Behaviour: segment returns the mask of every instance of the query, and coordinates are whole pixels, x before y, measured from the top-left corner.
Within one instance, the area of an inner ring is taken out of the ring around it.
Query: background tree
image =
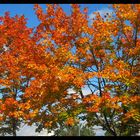
[[[22,107],[23,103],[22,96],[25,92],[25,88],[28,87],[30,78],[30,72],[28,71],[27,75],[23,74],[26,73],[25,68],[25,64],[28,60],[31,52],[31,47],[29,46],[33,45],[31,38],[32,29],[31,29],[26,26],[26,20],[24,16],[20,16],[16,15],[15,17],[10,17],[10,14],[6,11],[5,15],[0,17],[0,98],[1,104],[0,108],[1,116],[1,122],[0,133],[11,134],[16,137],[16,131],[19,130],[20,124],[23,120],[23,114]]]
[[[55,133],[56,136],[95,136],[95,133],[92,127],[87,127],[85,124],[84,126],[80,124],[76,124],[73,126],[66,126],[62,128],[56,130]]]

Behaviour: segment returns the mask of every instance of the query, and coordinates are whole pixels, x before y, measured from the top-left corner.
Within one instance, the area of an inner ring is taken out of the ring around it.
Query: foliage
[[[30,37],[32,30],[26,26],[26,20],[24,16],[20,16],[10,17],[10,14],[6,11],[5,15],[0,17],[0,95],[1,99],[0,100],[0,119],[2,123],[0,130],[0,132],[5,133],[7,132],[9,134],[16,135],[16,131],[20,125],[20,122],[24,119],[20,118],[23,117],[22,104],[22,95],[25,91],[25,89],[28,85],[29,79],[30,79],[29,74],[29,70],[26,76],[24,73],[26,73],[27,69],[25,69],[25,64],[29,58],[29,49],[31,54],[31,52],[30,48],[31,44],[29,43],[33,42]]]
[[[139,128],[140,122],[140,85],[140,27],[139,23],[140,19],[140,5],[136,4],[114,4],[109,8],[112,8],[112,14],[106,14],[104,18],[97,12],[94,13],[96,17],[92,20],[92,24],[89,24],[88,9],[84,7],[83,11],[78,4],[72,4],[70,16],[66,14],[58,4],[45,5],[47,6],[46,12],[43,12],[42,8],[37,4],[35,4],[34,9],[40,23],[34,31],[31,29],[26,27],[26,21],[24,16],[16,16],[11,18],[7,12],[5,16],[1,17],[0,32],[1,35],[0,40],[0,83],[2,96],[0,110],[1,113],[0,120],[3,121],[7,118],[12,118],[19,120],[23,120],[30,125],[35,122],[38,127],[37,131],[41,131],[41,129],[46,128],[52,130],[64,125],[73,126],[81,119],[87,121],[89,127],[95,125],[102,126],[105,131],[106,130],[109,135],[117,136],[126,135],[134,135]],[[90,92],[89,95],[85,95],[82,91],[83,87],[89,88]],[[74,93],[68,93],[69,89],[73,89]]]

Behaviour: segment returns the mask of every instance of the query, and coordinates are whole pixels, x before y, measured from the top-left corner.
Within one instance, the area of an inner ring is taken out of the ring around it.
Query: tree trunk
[[[12,128],[13,132],[12,132],[14,137],[15,135],[16,137],[16,122],[14,121],[16,121],[13,117],[12,123],[13,121],[12,126]]]

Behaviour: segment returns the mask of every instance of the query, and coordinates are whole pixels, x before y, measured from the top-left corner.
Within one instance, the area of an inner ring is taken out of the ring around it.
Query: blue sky
[[[4,15],[5,12],[8,11],[12,14],[10,15],[13,16],[17,14],[19,15],[23,15],[24,14],[27,19],[28,17],[27,26],[30,27],[34,27],[38,25],[39,23],[38,19],[37,18],[33,9],[34,4],[0,4],[0,16]],[[89,13],[89,15],[95,11],[107,10],[108,4],[80,4],[81,6],[81,8],[88,7],[89,9],[88,15]],[[60,4],[61,6],[68,15],[70,12],[70,5],[68,4]],[[40,4],[44,11],[46,9],[46,5],[44,4]]]

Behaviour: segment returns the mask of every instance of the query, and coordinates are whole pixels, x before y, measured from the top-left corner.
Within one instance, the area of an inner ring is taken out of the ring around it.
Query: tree
[[[64,81],[63,86],[67,83],[71,84],[65,89],[74,88],[76,92],[72,95],[79,93],[78,98],[81,98],[77,105],[78,109],[80,108],[80,113],[85,113],[86,115],[81,118],[87,119],[90,125],[99,125],[113,135],[129,135],[128,129],[132,123],[139,124],[139,91],[139,49],[139,23],[138,25],[139,17],[139,5],[113,5],[112,7],[114,11],[112,15],[106,14],[107,19],[101,17],[99,13],[95,13],[96,16],[91,26],[88,24],[87,7],[82,12],[79,5],[76,4],[72,5],[71,15],[66,15],[66,14],[59,5],[47,5],[47,10],[45,14],[39,5],[35,5],[36,13],[41,24],[38,27],[38,34],[42,35],[42,44],[46,46],[48,50],[57,61],[56,64],[61,63],[64,68],[58,69],[61,71],[55,71],[55,78],[58,73],[60,81]],[[87,96],[87,97],[83,94],[81,88],[85,85],[87,85],[91,91],[91,95]],[[74,79],[72,81],[71,72],[68,73],[69,69],[73,70]],[[59,99],[57,103],[60,101],[60,106],[64,103]],[[71,112],[66,106],[66,112]],[[66,75],[71,78],[65,79]],[[63,73],[63,77],[59,74]],[[61,100],[62,96],[60,96]]]
[[[73,126],[65,126],[62,128],[56,130],[55,133],[56,136],[94,136],[95,134],[95,133],[92,127],[87,127],[85,124],[84,126],[80,124],[78,124],[80,125],[76,124]]]
[[[94,113],[100,124],[102,123],[103,128],[107,130],[111,135],[130,135],[133,129],[137,129],[138,131],[139,125],[139,102],[138,104],[139,98],[139,89],[138,91],[139,85],[138,67],[139,53],[139,47],[137,43],[139,42],[138,31],[139,33],[139,26],[137,23],[139,19],[138,12],[139,14],[139,5],[113,5],[114,11],[113,16],[111,20],[106,22],[98,15],[97,20],[93,21],[93,25],[97,28],[97,33],[100,32],[104,33],[102,28],[98,27],[101,23],[103,27],[107,29],[105,34],[106,38],[104,41],[108,41],[107,39],[112,39],[112,42],[108,45],[104,42],[103,45],[101,39],[98,45],[101,46],[109,46],[109,51],[107,47],[103,54],[104,56],[98,58],[96,62],[101,61],[97,65],[97,72],[98,80],[98,84],[97,88],[99,91],[100,97],[95,96],[95,95],[85,98],[85,102],[90,102],[88,101],[94,102],[92,107],[88,107],[89,112],[91,112],[91,116]],[[101,114],[97,116],[96,112],[101,113]],[[112,37],[108,37],[107,35],[113,35]],[[109,25],[111,30],[106,26]],[[92,85],[91,81],[88,85]],[[111,25],[114,25],[115,30]],[[94,36],[98,35],[97,34],[95,32]],[[102,36],[100,33],[100,40]],[[135,71],[137,74],[134,76]],[[111,21],[113,23],[108,23]],[[109,60],[105,60],[109,58]]]
[[[21,81],[18,86],[21,90],[23,86],[21,100],[16,100],[12,97],[6,99],[6,100],[12,108],[12,103],[15,101],[16,107],[13,106],[17,110],[21,109],[23,115],[16,117],[25,120],[30,125],[35,122],[38,127],[36,131],[41,131],[42,128],[55,129],[65,125],[72,126],[77,123],[77,120],[82,120],[87,121],[88,126],[98,125],[103,127],[109,135],[117,136],[128,135],[134,135],[139,128],[140,120],[140,98],[139,94],[140,90],[139,86],[140,80],[140,67],[140,38],[139,40],[140,27],[139,23],[140,17],[140,6],[136,4],[129,4],[125,5],[121,4],[112,4],[112,14],[106,14],[104,18],[97,12],[93,13],[96,15],[91,24],[89,24],[88,9],[84,7],[83,11],[78,4],[71,4],[71,15],[67,15],[60,6],[56,4],[48,5],[45,13],[37,3],[34,7],[36,15],[40,22],[34,32],[27,28],[21,26],[24,20],[16,21],[21,29],[18,30],[23,32],[23,39],[25,44],[20,44],[22,40],[15,40],[16,44],[12,45],[12,52],[11,50],[1,54],[0,65],[1,65],[0,72],[4,74],[0,80],[0,85],[4,86],[4,82],[9,89],[9,83],[12,88],[14,84],[11,80]],[[6,31],[6,37],[1,37],[2,50],[8,36],[13,35],[12,31],[18,31],[12,29],[11,28],[8,33]],[[91,92],[86,96],[82,91],[83,87],[89,88]],[[5,78],[6,73],[5,66],[10,72],[9,79]],[[7,107],[4,111],[4,104],[1,108],[1,110],[5,112],[10,112]],[[8,28],[1,25],[2,34]],[[68,90],[73,88],[74,92],[70,94]],[[19,54],[16,53],[17,47],[19,47]],[[15,38],[17,37],[17,33],[15,33]],[[12,67],[8,67],[11,63]],[[17,73],[17,77],[13,74]],[[2,98],[2,105],[4,101]],[[13,65],[16,64],[17,68]]]
[[[25,66],[26,60],[30,58],[29,56],[30,50],[31,52],[30,46],[33,45],[31,38],[32,29],[28,28],[26,25],[26,20],[24,16],[20,16],[16,15],[15,17],[10,17],[10,14],[6,11],[5,15],[0,17],[0,95],[0,108],[1,116],[0,114],[1,119],[0,120],[1,122],[0,133],[6,134],[11,134],[16,137],[16,131],[20,128],[20,124],[23,120],[23,113],[22,109],[23,105],[22,94],[24,94],[26,86],[27,88],[29,83],[30,78],[29,74],[30,76],[29,70],[26,76],[24,73],[26,73]]]

